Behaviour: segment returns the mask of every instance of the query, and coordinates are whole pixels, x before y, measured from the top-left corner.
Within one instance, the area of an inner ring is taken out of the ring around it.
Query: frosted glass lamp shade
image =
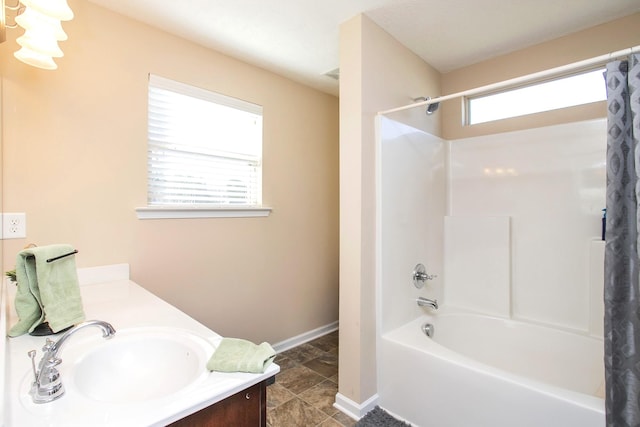
[[[14,56],[21,61],[29,65],[39,68],[49,70],[53,70],[57,69],[57,65],[51,57],[42,54],[37,52],[31,51],[30,49],[23,47],[18,51],[14,53]]]
[[[60,20],[43,14],[35,9],[28,7],[26,7],[23,13],[22,13],[14,18],[16,23],[26,30],[51,33],[56,40],[61,41],[67,40],[67,36],[62,27]]]
[[[15,41],[22,47],[13,55],[19,60],[31,66],[49,70],[58,69],[53,57],[62,57],[63,53],[58,45],[58,41],[67,40],[67,36],[62,27],[60,21],[72,19],[74,15],[66,0],[20,0],[25,10],[14,19],[16,23],[25,29],[25,33]]]
[[[50,17],[63,21],[71,20],[74,16],[73,12],[68,5],[66,0],[21,0],[21,3],[25,6],[32,8]]]
[[[24,34],[15,41],[22,47],[49,57],[61,57],[64,55],[62,51],[59,47],[56,39],[43,33],[34,32],[28,29]]]

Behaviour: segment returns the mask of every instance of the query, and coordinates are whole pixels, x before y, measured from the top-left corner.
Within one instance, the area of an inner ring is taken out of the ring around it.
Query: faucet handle
[[[46,353],[47,352],[54,346],[55,342],[49,338],[46,338],[46,340],[44,346],[42,347],[42,351]]]
[[[37,382],[38,378],[38,371],[37,373],[35,358],[36,354],[36,350],[31,350],[28,352],[28,356],[30,357],[32,365],[32,368],[34,376],[34,383]]]
[[[414,286],[419,289],[422,288],[427,280],[432,280],[438,276],[436,275],[430,275],[426,272],[426,268],[423,264],[419,263],[414,269],[412,276]]]

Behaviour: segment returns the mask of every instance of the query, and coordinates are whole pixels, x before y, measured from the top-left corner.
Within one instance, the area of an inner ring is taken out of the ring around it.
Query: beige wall
[[[46,71],[27,66],[12,57],[20,30],[9,30],[9,40],[0,46],[0,67],[3,85],[3,174],[2,199],[6,212],[27,212],[27,239],[2,241],[4,269],[13,268],[16,253],[29,241],[40,245],[67,242],[78,248],[77,265],[81,267],[130,262],[133,279],[223,335],[278,342],[338,320],[338,99],[108,11],[83,0],[69,0],[76,19],[63,25],[70,39],[60,44],[66,56],[58,60],[58,71]],[[274,209],[268,218],[227,219],[137,220],[134,208],[146,205],[146,112],[148,72],[256,103],[264,106],[264,204]]]
[[[3,146],[2,142],[3,134],[3,128],[2,119],[3,115],[2,110],[2,79],[0,79],[0,212],[4,212],[3,205],[4,193],[3,182],[3,178],[4,174],[2,169],[3,157]],[[3,252],[3,245],[1,240],[0,242],[0,273],[1,271],[3,280],[4,280],[4,272],[13,269],[14,266],[12,262],[10,267],[6,268],[5,267]],[[0,228],[2,225],[0,223]]]
[[[376,394],[375,333],[375,165],[376,160],[374,122],[377,111],[407,104],[415,97],[439,93],[439,74],[365,16],[359,15],[343,24],[340,33],[340,66],[341,72],[340,95],[340,328],[339,393],[357,404],[362,403]],[[439,129],[436,124],[430,131],[438,133]]]
[[[447,73],[442,76],[442,86],[443,94],[450,94],[569,64],[635,46],[640,44],[640,12],[626,17],[509,54],[501,56]],[[443,102],[441,106],[443,137],[449,140],[563,123],[606,117],[606,101],[569,108],[470,126],[463,126],[462,108],[463,98]]]

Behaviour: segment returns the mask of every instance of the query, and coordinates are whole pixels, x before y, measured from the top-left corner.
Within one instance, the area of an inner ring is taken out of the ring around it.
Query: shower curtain
[[[607,152],[606,229],[604,298],[605,310],[604,328],[606,399],[606,427],[640,427],[640,304],[638,243],[640,186],[638,179],[640,173],[640,54],[633,54],[627,60],[608,63],[606,73],[608,120]]]

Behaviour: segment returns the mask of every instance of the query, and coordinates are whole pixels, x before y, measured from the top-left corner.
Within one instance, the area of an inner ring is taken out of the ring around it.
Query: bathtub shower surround
[[[378,225],[381,241],[379,257],[385,262],[378,264],[381,268],[380,277],[385,286],[380,289],[382,297],[378,299],[379,326],[387,330],[401,325],[420,315],[424,310],[416,304],[416,298],[422,297],[441,302],[443,295],[442,245],[443,233],[441,222],[446,213],[446,200],[445,141],[418,129],[381,116],[377,127],[386,137],[384,142],[379,148],[380,183],[378,197],[378,210],[381,214]],[[419,263],[425,264],[425,271],[431,278],[418,289],[413,282],[413,272]]]
[[[511,311],[510,272],[510,253],[511,247],[510,216],[467,216],[448,216],[444,218],[445,234],[444,251],[445,261],[444,270],[447,283],[445,290],[445,299],[448,304],[472,309],[481,307],[483,312],[503,316],[509,316]]]
[[[446,141],[385,117],[379,118],[379,180],[378,371],[378,405],[417,426],[440,425],[449,427],[488,426],[602,427],[604,423],[604,386],[602,328],[604,243],[601,239],[601,217],[605,202],[606,120],[595,120],[451,141]],[[416,262],[422,262],[439,277],[420,290],[413,286],[410,273]],[[436,312],[414,304],[417,298],[438,298],[440,309]],[[432,324],[433,339],[424,335],[423,324]]]
[[[602,279],[594,281],[595,290],[590,289],[592,264],[603,264],[603,259],[597,259],[601,242],[601,216],[605,201],[606,120],[602,119],[450,141],[450,205],[445,232],[445,302],[486,313],[506,316],[586,333],[597,333],[592,330],[593,318],[602,323]],[[599,293],[599,306],[591,306],[591,296]]]
[[[640,333],[640,313],[637,309],[640,305],[638,267],[638,171],[640,167],[640,153],[637,146],[640,142],[640,54],[634,54],[627,60],[608,63],[606,72],[608,117],[607,148],[607,230],[605,254],[605,350],[607,426],[640,426]]]

